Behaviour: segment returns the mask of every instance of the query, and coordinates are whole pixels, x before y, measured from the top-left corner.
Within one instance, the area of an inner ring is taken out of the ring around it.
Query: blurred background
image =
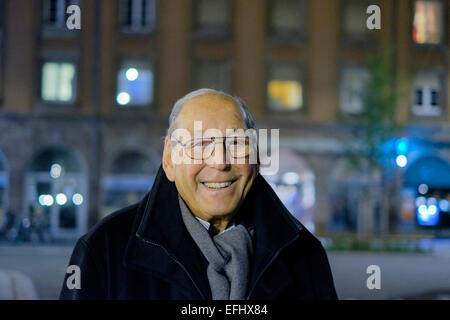
[[[291,213],[322,241],[328,252],[338,293],[341,299],[450,299],[450,27],[450,0],[77,0],[0,0],[0,298],[25,298],[57,299],[66,268],[75,240],[98,221],[115,210],[139,201],[151,187],[161,160],[164,136],[173,103],[189,91],[204,87],[219,89],[240,96],[247,102],[259,128],[280,129],[280,166],[278,174],[266,177]],[[368,290],[366,267],[377,264],[381,269],[381,290]],[[381,29],[369,29],[366,23],[370,16],[366,11],[371,4],[380,7]],[[80,7],[81,29],[69,29],[65,23],[72,18],[65,8],[74,4]]]

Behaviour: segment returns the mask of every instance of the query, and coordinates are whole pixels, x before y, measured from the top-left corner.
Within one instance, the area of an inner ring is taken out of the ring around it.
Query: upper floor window
[[[305,0],[270,0],[268,9],[270,14],[268,16],[269,20],[269,35],[277,38],[281,38],[293,36],[297,36],[303,33],[305,25]]]
[[[47,61],[43,63],[41,73],[41,97],[44,101],[69,103],[74,102],[76,95],[76,67],[74,63],[64,62]]]
[[[370,79],[370,75],[368,70],[364,68],[356,67],[348,67],[343,69],[341,73],[340,90],[340,108],[343,113],[348,114],[358,114],[362,112],[364,108],[365,100],[366,92],[367,94],[368,83]]]
[[[438,116],[442,114],[443,100],[443,79],[440,73],[436,72],[424,72],[418,74],[415,78],[413,84],[413,104],[412,111],[414,115],[421,116]]]
[[[194,29],[196,34],[204,36],[221,36],[230,34],[232,1],[230,0],[196,0],[194,4]]]
[[[79,5],[80,1],[78,0],[43,0],[42,5],[42,15],[43,25],[44,29],[50,30],[54,30],[63,31],[67,30],[66,23],[71,13],[67,13],[67,8],[71,5]]]
[[[121,26],[124,31],[138,32],[142,31],[146,32],[150,32],[154,30],[156,26],[156,0],[120,0],[119,10],[120,16],[120,22]]]
[[[133,106],[145,106],[149,105],[153,102],[154,94],[154,76],[153,71],[149,63],[145,61],[127,61],[122,64],[117,77],[117,93],[116,100],[118,104],[124,106],[128,105]]]
[[[195,61],[194,65],[193,80],[194,89],[206,88],[210,88],[227,92],[229,92],[231,88],[231,64],[226,60],[202,60],[198,61]]]
[[[368,16],[366,12],[369,5],[375,1],[357,0],[345,0],[343,7],[342,25],[344,38],[348,40],[361,41],[366,40],[369,35],[373,34],[367,27],[366,22]]]
[[[413,42],[420,44],[439,44],[443,42],[444,34],[444,5],[441,1],[433,0],[422,0],[418,1],[415,1],[414,6],[413,35]]]
[[[269,109],[283,111],[291,111],[299,109],[303,106],[303,89],[300,70],[296,64],[286,64],[277,64],[272,67],[269,72],[269,80],[267,84],[267,96]]]

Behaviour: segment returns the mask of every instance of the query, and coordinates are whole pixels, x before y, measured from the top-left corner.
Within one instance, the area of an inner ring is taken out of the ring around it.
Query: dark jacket
[[[206,271],[208,263],[186,229],[181,216],[178,200],[178,193],[175,185],[166,178],[164,171],[160,168],[153,187],[141,202],[109,215],[78,240],[69,263],[81,267],[81,289],[68,289],[66,285],[67,273],[60,296],[63,299],[212,299]],[[243,224],[253,231],[253,256],[250,262],[251,275],[246,299],[337,299],[332,277],[326,254],[319,241],[290,214],[262,176],[258,175],[237,215]]]

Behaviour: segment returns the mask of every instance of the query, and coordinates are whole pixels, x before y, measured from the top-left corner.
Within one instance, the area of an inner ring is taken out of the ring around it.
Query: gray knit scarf
[[[179,195],[179,201],[182,217],[188,231],[209,263],[207,270],[207,274],[212,294],[213,300],[244,300],[246,297],[246,293],[250,275],[249,266],[249,257],[253,251],[251,238],[246,228],[240,224],[230,228],[221,233],[211,237],[206,229],[194,216],[190,211],[183,199]]]

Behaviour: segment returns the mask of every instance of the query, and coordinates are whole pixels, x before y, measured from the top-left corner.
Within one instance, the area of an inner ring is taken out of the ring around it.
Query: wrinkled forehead
[[[178,117],[176,127],[185,129],[192,133],[201,132],[206,136],[225,136],[227,132],[230,133],[246,130],[246,127],[242,112],[236,102],[228,97],[223,95],[213,94],[205,94],[193,98],[186,102],[182,108]]]

